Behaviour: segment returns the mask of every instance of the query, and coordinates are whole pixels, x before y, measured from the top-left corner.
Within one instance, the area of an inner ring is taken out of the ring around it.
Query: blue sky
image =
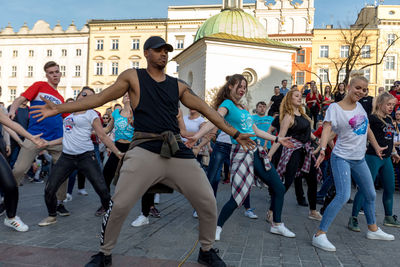
[[[167,16],[167,6],[173,5],[214,4],[222,3],[222,0],[111,0],[58,0],[54,1],[44,0],[5,0],[1,2],[0,17],[0,28],[5,28],[9,21],[16,32],[26,21],[30,29],[37,20],[42,19],[48,22],[53,27],[59,21],[65,30],[73,19],[76,25],[80,28],[85,24],[88,19],[118,19],[141,18],[163,18]],[[357,16],[358,11],[363,7],[365,3],[373,3],[373,0],[315,0],[315,28],[320,28],[327,24],[342,25],[347,25],[353,23]],[[385,0],[385,4],[399,4],[399,0]],[[255,2],[253,0],[244,0],[245,3]]]

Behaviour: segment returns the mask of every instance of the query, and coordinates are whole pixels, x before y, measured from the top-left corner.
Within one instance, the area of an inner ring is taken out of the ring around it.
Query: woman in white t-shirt
[[[330,105],[326,113],[323,126],[323,131],[320,144],[321,151],[316,164],[317,168],[324,159],[326,147],[329,140],[336,134],[338,139],[332,152],[331,161],[332,171],[336,189],[336,196],[328,206],[325,211],[317,233],[313,236],[312,245],[327,251],[336,251],[335,247],[327,238],[326,233],[330,225],[340,210],[350,197],[351,191],[351,178],[352,176],[365,198],[365,201],[363,206],[368,226],[367,239],[394,240],[394,236],[385,233],[376,225],[375,210],[375,201],[376,195],[372,177],[365,159],[367,136],[377,155],[381,157],[385,148],[379,146],[372,132],[369,128],[367,114],[361,105],[358,101],[363,97],[368,90],[368,80],[362,76],[357,75],[352,78],[347,87],[348,93],[342,101]]]
[[[98,115],[95,111],[90,109],[85,111],[77,112],[71,114],[64,119],[63,126],[63,140],[62,138],[63,149],[62,153],[52,170],[45,188],[45,200],[49,216],[40,222],[38,226],[46,226],[56,223],[56,217],[57,213],[56,209],[57,205],[56,192],[61,185],[75,169],[82,172],[85,176],[90,181],[101,200],[104,210],[107,210],[110,202],[110,195],[107,187],[99,164],[96,158],[93,144],[90,138],[93,130],[103,143],[114,153],[120,158],[124,155],[118,149],[110,138],[106,134],[102,126]],[[89,95],[95,94],[93,89],[87,87],[81,91],[77,97],[77,101]]]

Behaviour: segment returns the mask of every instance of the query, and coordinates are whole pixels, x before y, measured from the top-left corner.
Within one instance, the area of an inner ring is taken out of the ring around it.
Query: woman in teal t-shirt
[[[270,163],[262,146],[258,145],[255,150],[246,151],[241,147],[235,139],[231,137],[232,142],[231,163],[232,196],[222,209],[218,219],[216,234],[216,240],[219,240],[223,225],[232,214],[235,209],[242,205],[255,181],[254,177],[256,176],[263,182],[269,186],[273,191],[271,200],[274,211],[273,216],[273,221],[270,232],[288,237],[295,237],[295,234],[285,227],[281,220],[281,215],[284,198],[285,188],[281,181],[279,176],[274,168]],[[241,133],[254,134],[253,140],[256,140],[256,136],[264,139],[278,142],[285,146],[290,146],[292,145],[287,138],[279,138],[258,129],[254,123],[250,114],[244,106],[239,103],[242,98],[247,92],[247,82],[243,75],[238,74],[226,77],[227,82],[219,91],[212,105],[226,120],[230,124]],[[193,144],[200,138],[215,127],[210,121],[198,131],[187,143],[188,147]]]

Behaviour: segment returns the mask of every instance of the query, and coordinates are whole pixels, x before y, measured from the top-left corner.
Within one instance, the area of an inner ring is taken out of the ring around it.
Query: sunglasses
[[[109,119],[109,117],[103,117],[103,119]]]

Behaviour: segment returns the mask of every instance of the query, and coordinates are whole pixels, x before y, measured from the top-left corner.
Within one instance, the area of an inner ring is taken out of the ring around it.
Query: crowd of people
[[[257,102],[253,116],[243,101],[248,91],[247,79],[239,74],[227,75],[225,84],[217,92],[211,107],[195,94],[185,82],[165,74],[164,69],[173,48],[160,37],[151,37],[144,43],[144,52],[148,65],[146,69],[130,69],[123,72],[111,86],[97,95],[91,87],[83,87],[76,99],[64,100],[57,90],[61,75],[58,64],[52,60],[44,65],[47,82],[36,82],[18,97],[9,108],[0,112],[0,190],[4,200],[0,205],[0,214],[6,213],[4,224],[22,233],[30,228],[17,216],[18,186],[23,185],[25,176],[35,183],[45,183],[44,200],[49,215],[37,224],[44,227],[57,223],[57,216],[69,216],[66,203],[73,200],[72,193],[77,176],[78,194],[87,195],[85,180],[89,180],[100,199],[99,207],[93,215],[103,216],[99,251],[86,266],[108,266],[112,264],[111,252],[116,244],[123,223],[135,203],[141,198],[141,213],[131,224],[134,228],[149,224],[149,216],[157,218],[163,215],[154,206],[160,202],[160,194],[176,191],[182,193],[194,208],[193,217],[198,218],[200,248],[198,262],[207,266],[226,266],[213,243],[224,238],[223,227],[235,210],[244,205],[244,215],[250,219],[258,218],[251,206],[251,191],[254,185],[266,185],[270,199],[265,215],[271,233],[290,238],[297,237],[282,220],[285,195],[293,182],[298,205],[309,207],[308,219],[320,221],[319,228],[312,238],[311,245],[327,251],[336,251],[336,247],[327,239],[327,232],[337,214],[350,198],[352,181],[358,188],[349,217],[348,229],[360,232],[357,218],[361,210],[365,213],[368,227],[367,239],[394,240],[394,236],[383,231],[378,227],[375,212],[376,185],[382,186],[385,215],[382,222],[384,226],[400,227],[400,223],[393,213],[393,196],[395,189],[395,177],[400,175],[400,109],[400,82],[395,82],[389,93],[381,89],[374,99],[368,95],[368,80],[359,74],[354,74],[348,84],[340,83],[334,92],[327,85],[322,95],[313,80],[300,90],[294,84],[289,90],[287,79],[274,88],[274,94],[269,101]],[[217,216],[216,196],[221,178],[231,183],[231,195]],[[110,108],[102,115],[94,109],[122,96],[122,103]],[[180,103],[189,108],[189,115],[183,116]],[[307,200],[304,196],[303,177],[307,185]],[[112,195],[112,183],[116,187]],[[323,207],[318,211],[317,204]]]

